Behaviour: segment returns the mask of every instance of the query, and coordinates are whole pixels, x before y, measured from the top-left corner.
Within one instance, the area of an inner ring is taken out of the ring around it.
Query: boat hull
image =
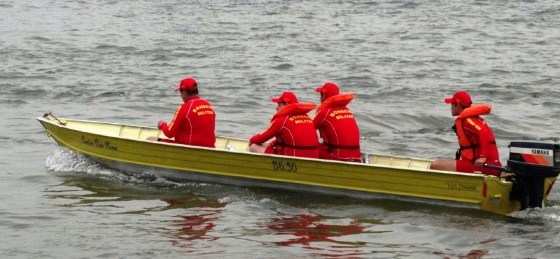
[[[110,167],[133,173],[148,169],[161,176],[175,180],[211,182],[244,186],[255,186],[308,191],[364,198],[378,197],[385,195],[410,199],[444,202],[477,208],[499,214],[507,214],[519,209],[519,202],[509,200],[512,183],[493,176],[429,170],[429,160],[373,155],[367,156],[368,163],[354,163],[247,153],[247,142],[238,139],[218,138],[215,148],[194,147],[149,140],[161,137],[157,129],[144,127],[74,120],[64,120],[60,121],[48,118],[38,118],[48,133],[60,145],[93,158]]]
[[[431,205],[437,205],[468,209],[478,210],[479,206],[475,204],[450,201],[428,199],[369,192],[354,191],[343,189],[326,188],[318,186],[314,186],[289,183],[279,183],[268,181],[248,179],[249,178],[230,177],[226,178],[219,176],[215,176],[193,172],[186,173],[182,171],[172,170],[127,163],[118,162],[113,160],[108,160],[91,157],[88,157],[104,166],[132,175],[144,174],[153,175],[178,182],[189,182],[212,183],[245,187],[251,187],[277,189],[299,192],[329,195],[353,198],[367,200],[397,200],[406,202],[423,203],[427,203]]]

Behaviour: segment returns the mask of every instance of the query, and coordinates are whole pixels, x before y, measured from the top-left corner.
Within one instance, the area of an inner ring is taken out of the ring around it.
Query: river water
[[[201,94],[216,106],[218,135],[246,138],[267,125],[274,108],[269,98],[284,90],[296,90],[301,100],[319,101],[313,89],[324,80],[337,81],[345,90],[358,94],[351,106],[358,118],[364,151],[429,158],[453,156],[456,144],[449,107],[442,103],[443,98],[461,88],[471,91],[475,102],[491,102],[494,113],[486,118],[495,131],[503,160],[507,159],[507,144],[512,140],[559,141],[560,106],[560,3],[552,0],[448,0],[308,1],[254,0],[84,1],[0,0],[0,258],[306,258],[558,258],[560,254],[560,190],[553,188],[548,208],[506,217],[459,208],[390,200],[360,200],[264,189],[193,183],[176,183],[151,177],[128,177],[54,145],[34,119],[49,110],[62,117],[147,125],[170,118],[180,100],[172,89],[180,78],[191,73],[199,78]]]

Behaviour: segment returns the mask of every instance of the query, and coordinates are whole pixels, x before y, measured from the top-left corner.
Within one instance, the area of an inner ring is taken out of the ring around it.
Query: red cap
[[[468,92],[464,91],[456,91],[452,97],[445,98],[445,103],[450,104],[459,104],[464,107],[469,107],[472,103],[471,97],[470,96]]]
[[[339,87],[336,83],[328,81],[326,81],[323,85],[315,89],[315,91],[323,94],[326,98],[339,94]]]
[[[297,97],[296,96],[293,92],[289,91],[285,91],[279,96],[272,99],[273,102],[278,103],[282,102],[288,104],[297,103],[298,101]]]
[[[191,90],[197,88],[197,84],[198,85],[197,81],[194,77],[188,76],[181,80],[176,89],[177,90]]]

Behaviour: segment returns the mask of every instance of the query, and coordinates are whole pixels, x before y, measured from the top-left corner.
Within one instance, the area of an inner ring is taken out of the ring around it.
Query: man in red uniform
[[[210,103],[206,100],[198,96],[198,82],[192,77],[185,77],[180,83],[177,88],[183,100],[183,104],[179,106],[172,120],[168,123],[161,121],[158,124],[158,128],[169,138],[175,138],[171,142],[190,145],[209,147],[214,147],[215,143],[215,113]]]
[[[277,103],[277,112],[271,120],[271,123],[268,129],[250,138],[250,150],[253,152],[277,154],[282,155],[315,158],[319,158],[319,147],[317,135],[313,122],[308,116],[307,113],[315,108],[315,105],[311,103],[299,103],[295,94],[289,91],[285,91],[278,97],[272,99],[273,102]],[[271,143],[264,143],[272,138],[275,138]]]
[[[317,113],[313,121],[315,126],[318,130],[323,141],[321,147],[320,158],[346,161],[361,162],[360,141],[360,132],[355,118],[353,114],[347,107],[354,97],[352,93],[340,93],[338,84],[331,82],[325,82],[322,86],[317,88],[315,91],[321,94],[321,104],[317,110]]]
[[[472,104],[470,95],[465,91],[457,91],[453,96],[445,99],[445,103],[451,104],[451,111],[453,116],[457,116],[454,127],[458,140],[460,146],[456,156],[456,160],[436,160],[431,163],[431,169],[451,171],[467,172],[468,173],[479,172],[486,174],[499,175],[499,171],[485,165],[496,167],[500,167],[501,165],[493,131],[483,119],[481,115],[489,114],[491,109],[489,105],[485,104]]]

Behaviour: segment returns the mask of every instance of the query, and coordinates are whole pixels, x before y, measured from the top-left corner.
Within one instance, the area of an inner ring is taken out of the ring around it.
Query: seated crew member
[[[431,163],[431,169],[451,171],[468,172],[466,173],[479,172],[485,174],[500,175],[499,170],[485,166],[501,167],[498,149],[495,140],[494,133],[487,123],[480,117],[490,113],[491,109],[490,105],[484,104],[472,104],[470,95],[465,91],[458,91],[451,97],[445,99],[445,103],[451,104],[451,112],[453,116],[457,116],[453,128],[457,136],[459,144],[459,148],[456,154],[456,160],[436,160]]]
[[[354,97],[352,93],[340,93],[338,85],[332,82],[325,82],[322,86],[317,88],[315,91],[321,94],[321,105],[317,108],[317,113],[313,121],[315,126],[319,131],[322,141],[320,152],[320,158],[346,161],[361,162],[360,141],[360,132],[355,118],[353,114],[347,107]]]
[[[198,82],[192,77],[186,77],[181,81],[177,87],[183,101],[183,105],[179,106],[172,120],[168,123],[161,121],[158,124],[158,128],[169,138],[174,138],[174,141],[166,140],[164,141],[189,145],[209,147],[214,147],[215,143],[215,113],[210,103],[205,99],[198,96]]]
[[[277,103],[276,113],[271,120],[271,123],[268,129],[250,138],[250,151],[254,152],[314,158],[319,158],[319,147],[317,135],[313,122],[309,117],[307,113],[315,108],[315,104],[311,103],[299,103],[295,94],[289,91],[285,91],[278,97],[272,99],[273,102]],[[275,137],[273,141],[266,143],[265,142]]]

